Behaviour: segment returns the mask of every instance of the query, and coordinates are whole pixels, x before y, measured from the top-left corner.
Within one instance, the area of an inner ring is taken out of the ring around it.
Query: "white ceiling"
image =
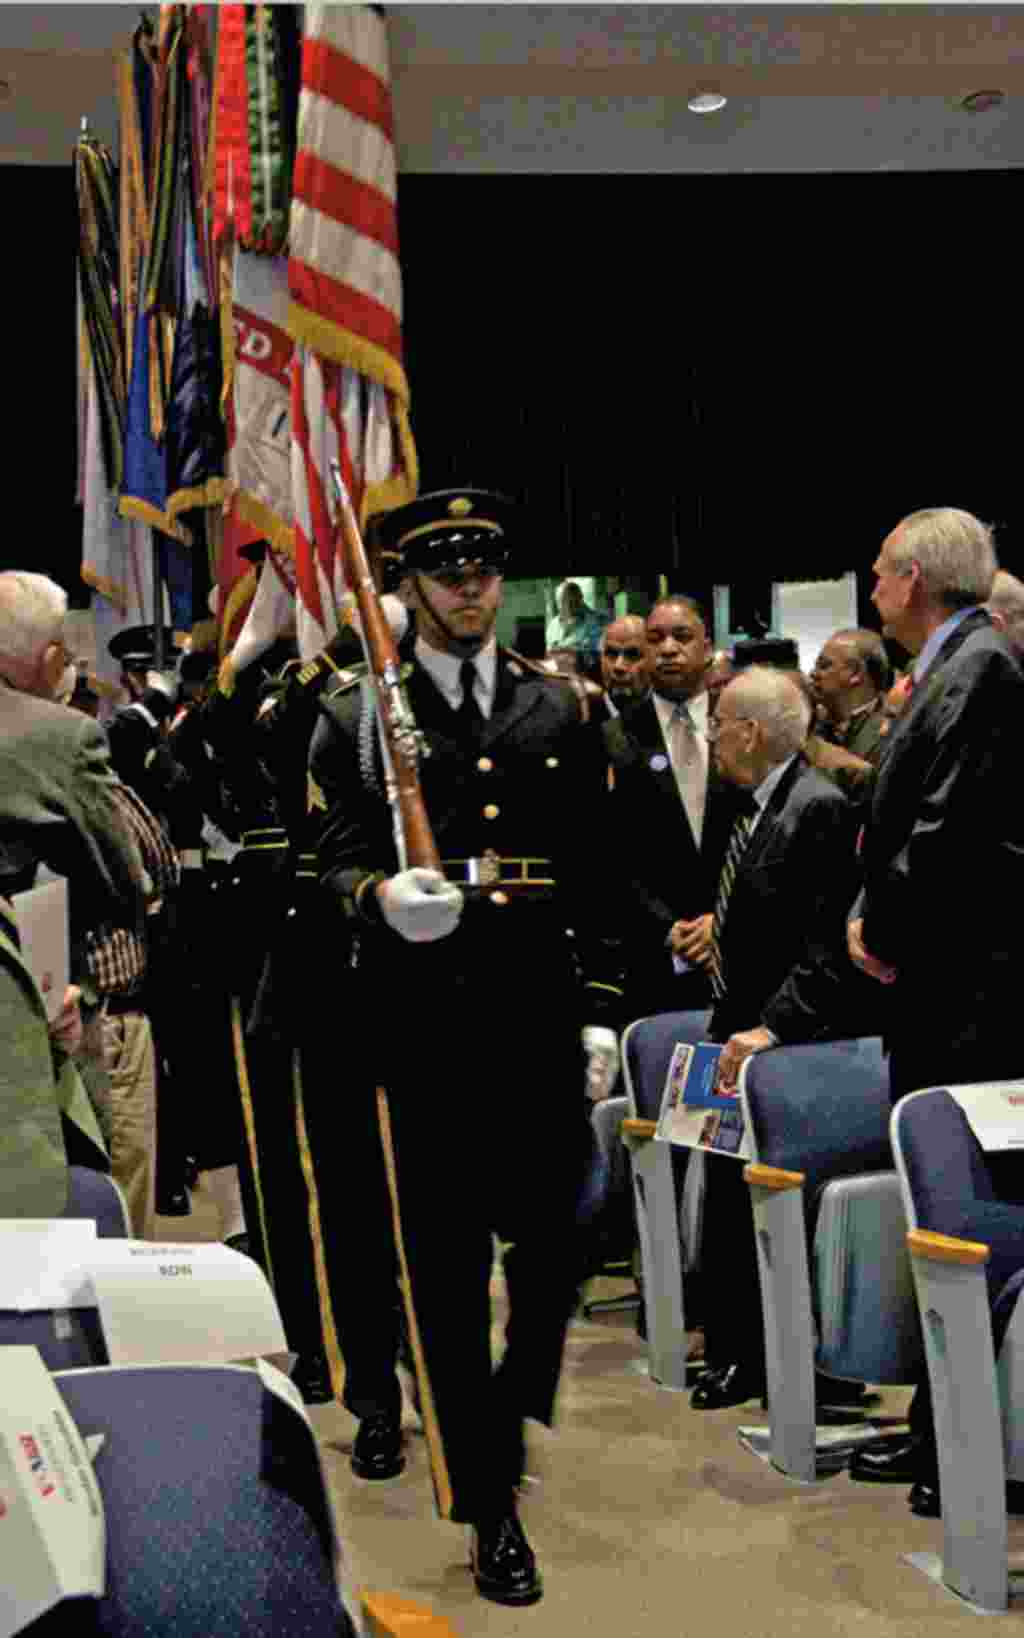
[[[1024,6],[928,5],[903,2],[895,5],[694,5],[660,6],[399,5],[389,9],[397,144],[401,170],[410,172],[519,173],[772,172],[999,168],[1024,164]],[[82,115],[109,141],[115,132],[112,55],[127,44],[139,11],[135,5],[0,4],[0,78],[10,82],[10,96],[0,103],[0,163],[60,164],[68,161]],[[700,118],[686,111],[687,95],[704,85],[720,87],[730,99],[722,114]],[[996,87],[1009,93],[996,111],[971,117],[957,106],[968,92]]]

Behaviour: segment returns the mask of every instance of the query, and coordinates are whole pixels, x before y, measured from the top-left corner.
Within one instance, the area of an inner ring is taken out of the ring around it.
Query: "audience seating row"
[[[1007,1609],[1009,1592],[1005,1479],[1024,1479],[1024,1307],[1017,1300],[1024,1285],[1024,1209],[995,1200],[983,1152],[955,1098],[945,1088],[918,1092],[890,1110],[887,1074],[880,1041],[860,1040],[776,1049],[747,1059],[738,1084],[754,1138],[755,1160],[745,1167],[756,1233],[764,1315],[772,1464],[804,1483],[836,1468],[816,1450],[814,1372],[875,1384],[911,1384],[927,1362],[935,1406],[943,1516],[942,1580],[981,1609]],[[699,1219],[700,1151],[684,1155],[652,1139],[674,1045],[706,1039],[707,1014],[662,1014],[631,1025],[623,1042],[625,1096],[615,1102],[631,1158],[644,1283],[652,1380],[676,1390],[686,1385],[683,1274]],[[728,1278],[727,1258],[713,1275]]]
[[[243,1363],[131,1367],[110,1365],[96,1308],[49,1312],[0,1312],[0,1382],[5,1345],[35,1346],[82,1436],[104,1435],[94,1463],[106,1521],[106,1587],[101,1598],[67,1598],[20,1630],[34,1638],[124,1638],[141,1631],[162,1638],[201,1633],[244,1633],[258,1637],[300,1631],[312,1638],[354,1638],[358,1632],[392,1638],[412,1628],[423,1638],[452,1638],[449,1624],[423,1607],[384,1593],[364,1593],[355,1608],[313,1433],[297,1392],[274,1370]],[[73,1166],[63,1218],[92,1218],[100,1238],[128,1238],[129,1222],[123,1195],[109,1176]],[[5,1598],[0,1586],[0,1625]]]

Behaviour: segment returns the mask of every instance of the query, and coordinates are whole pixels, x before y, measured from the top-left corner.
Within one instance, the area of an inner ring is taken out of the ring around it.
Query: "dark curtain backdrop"
[[[408,361],[423,488],[474,482],[503,487],[527,503],[531,525],[521,572],[595,571],[644,578],[658,571],[700,594],[713,583],[832,575],[852,567],[867,574],[882,536],[901,514],[922,504],[963,504],[999,525],[1002,561],[1024,575],[1024,508],[1018,493],[1019,279],[1012,229],[1022,182],[1017,171],[972,174],[769,177],[401,177],[399,195]],[[74,586],[80,550],[80,517],[74,505],[74,194],[69,167],[2,169],[10,237],[3,272],[8,366],[2,564],[32,563]]]

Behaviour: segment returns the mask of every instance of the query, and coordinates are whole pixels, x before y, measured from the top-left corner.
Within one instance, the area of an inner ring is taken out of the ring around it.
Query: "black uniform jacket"
[[[713,1011],[712,1032],[719,1040],[736,1031],[766,1024],[786,1043],[851,1033],[850,1017],[862,985],[846,954],[845,921],[856,892],[855,816],[842,792],[798,753],[771,794],[740,862],[722,930],[721,945],[727,993]]]
[[[1024,809],[1021,799],[1021,749],[1024,730],[1024,678],[1018,658],[983,610],[971,613],[947,639],[892,730],[882,762],[863,844],[865,948],[896,968],[890,1040],[904,1027],[922,1031],[921,1003],[927,1005],[927,1032],[935,1038],[956,1041],[967,1031],[1018,1033],[1012,996],[1019,995],[1020,965],[1024,957]]]
[[[735,790],[719,777],[710,759],[701,843],[698,849],[676,782],[653,701],[649,699],[626,716],[606,723],[603,732],[612,770],[609,827],[620,869],[621,917],[627,941],[632,986],[637,991],[643,974],[671,975],[665,938],[678,919],[693,919],[712,910],[736,806]]]
[[[459,926],[449,937],[424,945],[410,945],[382,922],[368,877],[392,875],[398,868],[391,813],[384,797],[378,736],[363,731],[364,757],[370,747],[375,788],[369,787],[360,760],[360,719],[364,709],[364,687],[343,684],[326,695],[311,749],[311,793],[323,816],[318,852],[321,883],[359,932],[364,964],[381,960],[399,985],[471,984],[490,992],[497,1007],[526,990],[535,1000],[549,984],[564,997],[568,974],[578,996],[578,978],[591,987],[584,1006],[587,1020],[618,1023],[620,957],[607,909],[608,843],[597,822],[607,774],[599,725],[587,713],[571,682],[534,671],[499,647],[494,705],[471,745],[458,743],[456,717],[427,673],[413,660],[406,683],[411,709],[431,751],[420,763],[421,788],[441,859],[453,880],[465,880],[465,862],[491,851],[506,860],[529,859],[533,876],[554,882],[496,902],[488,892],[469,892]]]

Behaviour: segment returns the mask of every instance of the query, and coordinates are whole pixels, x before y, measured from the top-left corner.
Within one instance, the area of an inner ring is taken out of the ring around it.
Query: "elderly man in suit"
[[[63,638],[68,599],[60,587],[43,575],[10,571],[0,573],[0,834],[5,854],[8,892],[30,885],[40,861],[69,880],[73,976],[84,975],[86,932],[105,921],[135,923],[144,868],[137,848],[125,827],[112,790],[117,785],[104,732],[93,719],[56,702],[63,688],[75,685],[73,657]]]
[[[990,595],[985,606],[996,629],[1003,631],[1019,655],[1024,654],[1024,583],[1017,577],[1000,568],[995,575]]]
[[[686,595],[674,594],[656,602],[646,618],[652,692],[646,701],[603,727],[611,771],[610,828],[624,839],[620,869],[621,923],[625,939],[631,1015],[700,1007],[711,1002],[710,984],[703,961],[708,948],[716,886],[733,817],[734,793],[711,763],[707,733],[709,710],[706,680],[713,653],[700,605]]]
[[[710,729],[718,775],[737,792],[736,814],[716,892],[708,944],[701,956],[715,991],[709,1038],[727,1043],[721,1059],[721,1083],[732,1086],[745,1055],[778,1043],[810,1040],[840,1031],[846,917],[855,893],[857,876],[853,811],[837,786],[809,764],[802,752],[810,721],[810,705],[789,677],[771,667],[751,666],[723,690]],[[730,1157],[708,1155],[704,1224],[706,1370],[692,1393],[694,1409],[718,1409],[764,1392],[763,1330],[753,1230],[741,1167]]]
[[[126,1009],[138,1005],[125,993],[144,965],[143,896],[152,883],[127,815],[130,802],[111,767],[107,739],[95,720],[56,701],[74,680],[72,657],[63,639],[67,600],[63,590],[45,576],[12,571],[0,575],[0,891],[10,894],[31,886],[40,862],[68,880],[72,979],[81,985],[86,1006],[86,1055],[95,1078],[90,1094],[105,1113],[113,1173],[124,1188],[137,1235],[148,1233],[152,1227],[155,1132],[155,1059],[148,1021]],[[69,1156],[90,1163],[88,1154]]]
[[[1024,823],[1019,796],[1021,723],[1024,719],[1024,676],[1019,655],[983,606],[992,592],[997,564],[991,530],[968,512],[944,507],[909,514],[885,539],[873,569],[878,580],[872,598],[887,634],[914,656],[910,698],[894,728],[881,766],[863,844],[864,899],[849,928],[849,952],[856,966],[887,989],[890,1080],[894,1100],[919,1087],[1018,1077],[1024,1064],[1018,1020],[1021,966],[1024,961]],[[939,1503],[930,1406],[922,1390],[911,1412],[912,1439],[859,1453],[850,1471],[856,1478],[912,1483],[911,1510],[936,1517]],[[1023,1198],[1019,1154],[988,1158],[993,1184],[1004,1197]]]

